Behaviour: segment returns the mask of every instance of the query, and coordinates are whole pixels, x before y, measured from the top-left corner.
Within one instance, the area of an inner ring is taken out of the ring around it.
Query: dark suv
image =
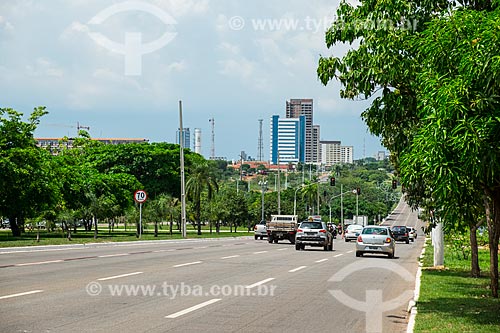
[[[395,241],[403,241],[407,244],[409,244],[409,234],[407,229],[406,226],[393,226],[391,229]]]

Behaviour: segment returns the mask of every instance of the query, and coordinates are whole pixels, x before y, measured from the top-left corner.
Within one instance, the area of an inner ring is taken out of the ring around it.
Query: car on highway
[[[295,237],[295,246],[296,250],[304,250],[306,245],[314,247],[323,247],[325,251],[333,251],[333,234],[329,231],[325,222],[315,221],[304,221],[299,224]]]
[[[407,227],[408,232],[410,241],[413,242],[417,239],[417,232],[415,228],[413,227]]]
[[[264,220],[262,220],[254,226],[254,234],[255,240],[259,239],[260,237],[261,241],[264,237],[267,237],[267,230],[266,221]]]
[[[363,228],[356,241],[356,257],[362,257],[365,253],[380,254],[386,254],[390,258],[394,258],[395,254],[395,241],[392,233],[390,228],[386,226],[367,226]]]
[[[347,227],[344,237],[345,241],[345,242],[349,242],[352,240],[356,240],[359,234],[362,231],[363,227],[362,225],[352,224]]]
[[[394,237],[395,241],[403,241],[407,244],[409,244],[410,240],[408,231],[406,226],[393,226],[391,229],[392,232]]]

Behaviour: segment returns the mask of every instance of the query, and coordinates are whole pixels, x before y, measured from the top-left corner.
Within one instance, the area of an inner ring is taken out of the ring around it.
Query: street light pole
[[[261,187],[261,193],[262,191],[261,198],[262,206],[261,217],[261,221],[264,221],[265,219],[265,207],[264,198],[265,198],[264,194],[267,189],[267,181],[259,181],[259,183],[258,183]]]
[[[356,225],[358,221],[359,211],[359,195],[356,191]]]
[[[299,187],[295,190],[294,197],[294,210],[293,214],[296,215],[296,199],[297,191],[301,189],[303,187]]]
[[[341,183],[341,221],[342,235],[342,239],[344,236],[344,225],[343,208],[343,186]]]

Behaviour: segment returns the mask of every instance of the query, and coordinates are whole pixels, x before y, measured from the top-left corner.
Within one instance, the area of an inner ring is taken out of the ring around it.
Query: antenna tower
[[[258,161],[263,161],[263,130],[262,132],[263,119],[259,119],[259,129],[258,148]]]
[[[209,121],[211,125],[211,153],[210,157],[212,160],[215,159],[215,121],[213,117],[209,119]]]

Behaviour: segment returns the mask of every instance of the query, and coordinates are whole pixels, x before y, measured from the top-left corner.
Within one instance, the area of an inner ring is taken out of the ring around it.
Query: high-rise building
[[[305,162],[305,141],[306,117],[302,115],[296,118],[292,118],[280,119],[278,115],[273,115],[271,118],[270,131],[270,160],[272,164],[283,164]]]
[[[201,149],[202,151],[201,140],[201,129],[199,128],[195,128],[194,131],[194,152],[201,155],[202,154]]]
[[[321,162],[323,165],[330,166],[341,163],[341,141],[320,141],[321,151]]]
[[[188,128],[184,128],[182,132],[183,134],[183,147],[186,148],[191,148],[190,133],[190,129]],[[176,144],[180,144],[180,138],[181,134],[180,127],[177,131],[176,136]]]
[[[341,163],[352,164],[353,162],[353,146],[341,146]]]
[[[298,118],[301,116],[305,116],[305,163],[314,163],[318,161],[318,156],[314,155],[313,130],[313,99],[291,99],[288,101],[286,101],[286,118]]]
[[[312,140],[312,163],[321,163],[321,154],[320,133],[320,125],[313,125]]]
[[[384,151],[378,151],[376,155],[375,154],[375,159],[378,161],[382,161],[386,159],[386,152]]]

